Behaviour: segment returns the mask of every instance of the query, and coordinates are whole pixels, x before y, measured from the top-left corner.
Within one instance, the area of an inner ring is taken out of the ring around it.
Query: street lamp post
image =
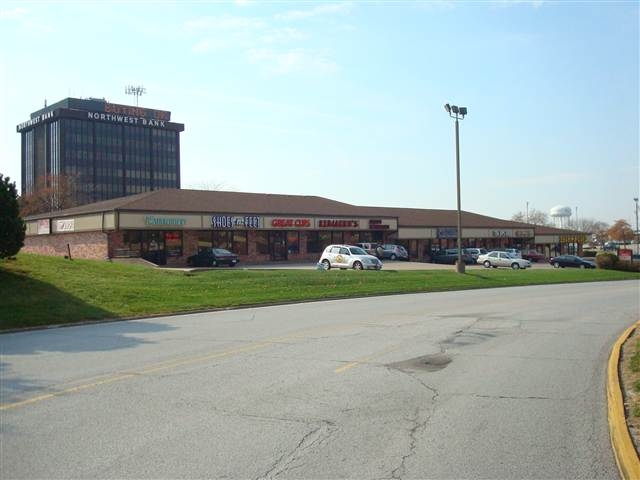
[[[459,120],[464,118],[467,114],[467,107],[459,107],[455,105],[451,105],[447,103],[444,107],[450,117],[455,119],[455,132],[456,154],[456,174],[457,196],[457,241],[458,259],[456,263],[456,269],[458,273],[465,273],[465,264],[462,258],[462,248],[461,205],[460,180],[460,166],[459,143]]]
[[[638,202],[639,198],[637,197],[635,198],[634,199],[635,203],[636,225],[636,254],[640,256],[640,233],[638,221]]]

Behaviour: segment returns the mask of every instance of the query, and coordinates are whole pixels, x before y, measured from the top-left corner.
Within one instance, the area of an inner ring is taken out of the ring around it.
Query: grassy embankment
[[[62,258],[20,254],[16,260],[0,260],[0,330],[79,322],[86,320],[110,319],[284,302],[417,292],[428,292],[541,284],[640,279],[640,274],[605,270],[537,269],[513,271],[509,269],[472,269],[462,276],[450,270],[395,271],[390,268],[380,271],[361,271],[269,270],[220,269],[196,272],[157,270],[142,266],[87,260],[66,260]]]

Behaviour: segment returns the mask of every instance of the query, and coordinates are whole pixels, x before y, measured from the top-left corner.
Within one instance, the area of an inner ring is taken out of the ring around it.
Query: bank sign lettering
[[[260,228],[260,218],[257,216],[242,216],[220,215],[215,215],[211,217],[212,228],[217,229],[231,229],[238,228],[255,229]]]

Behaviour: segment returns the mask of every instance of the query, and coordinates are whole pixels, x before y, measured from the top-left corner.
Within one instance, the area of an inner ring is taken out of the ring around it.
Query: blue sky
[[[186,124],[181,139],[182,187],[321,196],[358,205],[456,209],[454,124],[443,109],[444,102],[468,107],[470,113],[460,124],[462,209],[505,219],[528,207],[546,212],[556,205],[569,205],[579,216],[612,223],[622,217],[635,227],[634,198],[639,195],[639,2],[499,1],[473,2],[300,2],[246,1],[2,2],[0,9],[0,172],[20,182],[20,137],[14,128],[37,109],[67,97],[103,97],[114,103],[135,104],[135,98],[125,95],[125,85],[145,85],[139,106],[170,110],[174,121]]]

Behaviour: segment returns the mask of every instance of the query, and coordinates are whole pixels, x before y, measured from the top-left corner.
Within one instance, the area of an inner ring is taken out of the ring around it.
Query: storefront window
[[[248,249],[247,230],[243,231],[233,231],[233,245],[231,251],[237,254],[241,255],[245,255],[248,253]]]
[[[141,254],[142,232],[138,231],[124,231],[124,243],[125,247],[129,249],[129,255],[133,257],[139,257]]]
[[[202,231],[198,233],[198,240],[197,238],[198,246],[198,252],[204,249],[213,247],[212,236],[212,231]]]
[[[326,247],[331,244],[332,244],[331,237],[331,232],[319,232],[319,242],[320,250],[318,251],[321,251]]]
[[[232,239],[233,231],[224,231],[215,230],[213,233],[213,245],[211,246],[218,248],[222,248],[230,250],[233,248]]]
[[[319,232],[315,231],[310,231],[306,233],[307,248],[306,249],[307,253],[322,253],[322,244],[320,238]]]
[[[332,233],[331,231],[331,243],[334,244],[343,244],[344,242],[344,233],[342,232],[333,231]]]
[[[299,253],[300,237],[299,232],[289,231],[287,234],[287,246],[288,254],[295,254]]]
[[[270,254],[269,248],[268,231],[256,231],[254,236],[255,238],[256,249],[256,253],[261,254]]]
[[[167,256],[173,257],[177,257],[182,256],[182,232],[178,231],[164,232],[165,246]]]

